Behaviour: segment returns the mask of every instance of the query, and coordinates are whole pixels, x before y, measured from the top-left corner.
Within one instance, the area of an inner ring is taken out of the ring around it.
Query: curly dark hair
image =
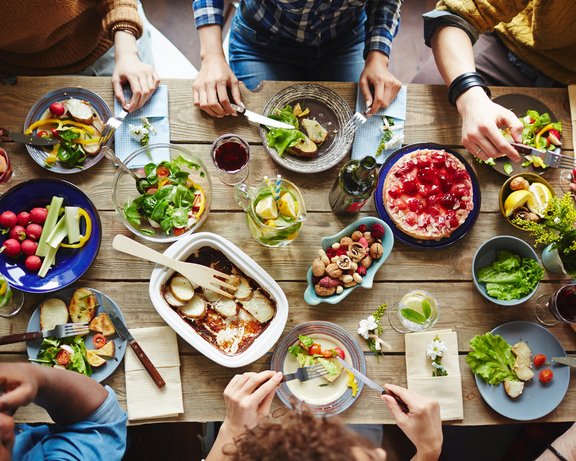
[[[224,452],[233,461],[335,461],[350,461],[354,459],[353,449],[362,449],[371,460],[374,447],[370,442],[359,434],[347,428],[336,418],[327,419],[316,417],[307,409],[300,411],[292,410],[279,417],[269,417],[260,422],[255,428],[248,430],[236,440],[234,446],[227,446]]]

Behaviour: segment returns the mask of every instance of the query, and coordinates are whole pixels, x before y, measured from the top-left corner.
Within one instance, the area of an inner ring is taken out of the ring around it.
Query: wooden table
[[[383,303],[392,304],[411,288],[423,288],[435,294],[441,305],[441,315],[436,327],[456,329],[458,335],[465,419],[454,424],[469,425],[499,424],[512,422],[490,409],[481,398],[465,360],[471,338],[510,320],[534,320],[531,311],[538,294],[551,292],[567,281],[547,275],[534,299],[519,307],[503,309],[483,299],[472,284],[471,263],[474,252],[486,239],[499,234],[515,235],[526,239],[527,235],[507,224],[500,214],[497,198],[503,177],[488,167],[477,164],[461,146],[460,121],[456,112],[447,102],[446,88],[438,86],[408,85],[407,119],[405,126],[406,143],[434,142],[455,148],[463,153],[478,174],[482,187],[481,214],[469,235],[455,246],[440,250],[424,251],[410,247],[397,241],[391,255],[378,273],[373,290],[358,289],[338,305],[307,306],[303,300],[306,272],[323,236],[334,234],[357,217],[338,217],[330,211],[328,193],[338,169],[312,175],[303,175],[279,168],[264,150],[257,129],[243,118],[213,119],[195,108],[192,102],[191,80],[168,80],[169,94],[171,141],[185,146],[204,160],[211,173],[215,173],[209,154],[210,143],[220,134],[233,131],[248,140],[252,147],[250,176],[281,174],[296,183],[303,192],[309,215],[300,235],[291,245],[278,250],[262,247],[250,236],[243,213],[235,202],[231,188],[220,183],[214,175],[212,211],[201,229],[221,234],[243,249],[279,282],[289,299],[290,311],[285,332],[304,321],[325,320],[338,323],[355,336],[367,351],[363,340],[356,335],[357,323]],[[113,208],[110,190],[115,167],[105,159],[96,166],[80,174],[65,176],[84,190],[98,207],[105,232],[99,255],[81,283],[102,290],[118,302],[130,328],[163,325],[148,296],[148,281],[153,264],[114,251],[111,246],[112,237],[118,233],[131,235],[122,225]],[[224,415],[222,390],[234,374],[249,370],[259,371],[268,368],[270,352],[251,366],[240,369],[228,369],[215,364],[179,340],[185,413],[165,422],[222,420]],[[28,110],[40,96],[56,88],[80,85],[98,93],[112,106],[113,97],[109,78],[50,77],[46,78],[20,78],[15,86],[0,86],[1,126],[20,130]],[[394,349],[380,358],[366,351],[368,374],[376,381],[406,385],[404,347],[404,337],[385,324],[384,338]],[[493,88],[494,97],[506,93],[524,93],[543,100],[564,123],[564,149],[573,150],[573,141],[567,89],[533,89]],[[366,389],[344,416],[345,421],[393,423],[391,417],[372,391]],[[12,159],[22,170],[22,174],[9,184],[38,177],[64,177],[48,172],[30,159],[22,145],[4,144]],[[30,314],[41,298],[27,295],[25,309],[12,320],[0,319],[0,335],[25,330]],[[260,111],[271,96],[291,83],[287,82],[267,82],[260,93],[244,92],[244,103],[254,111]],[[546,422],[572,421],[576,412],[576,387],[573,383],[560,406],[541,420]],[[567,325],[551,328],[569,354],[576,352],[576,334]],[[26,361],[24,343],[0,348],[0,361]],[[347,83],[325,83],[354,107],[357,86]],[[39,407],[30,406],[18,411],[17,419],[30,422],[49,420]],[[117,391],[121,404],[125,405],[125,385],[122,366],[106,382]],[[374,203],[369,203],[360,215],[375,215]],[[557,172],[551,172],[546,175],[558,191]],[[154,243],[153,248],[164,250],[164,246]]]

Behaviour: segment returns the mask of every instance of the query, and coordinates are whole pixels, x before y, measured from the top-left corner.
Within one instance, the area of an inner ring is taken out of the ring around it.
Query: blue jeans
[[[231,26],[229,52],[230,65],[234,73],[250,90],[254,90],[262,80],[319,81],[338,81],[357,82],[365,64],[363,55],[365,36],[364,23],[358,24],[344,37],[336,39],[319,47],[301,44],[281,39],[271,35],[254,30],[245,22],[239,9],[235,15]]]

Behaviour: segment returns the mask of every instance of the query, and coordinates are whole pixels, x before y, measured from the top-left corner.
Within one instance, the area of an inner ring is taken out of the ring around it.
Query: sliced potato
[[[94,353],[101,357],[109,359],[113,358],[115,355],[115,345],[114,341],[108,341],[102,348],[94,350]]]
[[[240,308],[238,312],[238,319],[243,322],[257,322],[257,321],[252,314],[251,314],[243,308]]]
[[[308,136],[304,135],[304,138],[299,140],[296,145],[292,146],[287,149],[290,154],[301,157],[306,157],[308,158],[313,157],[317,154],[318,148],[317,146]]]
[[[322,359],[333,363],[335,366],[337,370],[337,374],[335,374],[331,375],[327,374],[323,376],[324,379],[329,382],[334,382],[341,375],[343,370],[343,366],[336,360],[328,359]]]
[[[504,382],[504,388],[506,393],[512,398],[516,398],[522,394],[524,387],[524,382],[520,381],[516,381],[506,380]]]
[[[183,316],[188,318],[195,319],[203,317],[207,311],[207,304],[204,298],[200,296],[195,296],[186,304],[178,308],[178,312]]]
[[[172,294],[172,292],[168,286],[164,290],[163,294],[164,298],[169,305],[173,307],[180,307],[186,304],[186,302],[178,299]]]
[[[247,299],[252,295],[253,290],[247,278],[240,276],[238,277],[239,281],[236,291],[235,291],[234,295],[238,300],[242,300]]]
[[[40,307],[40,325],[42,330],[52,329],[59,324],[64,324],[68,322],[69,313],[65,302],[58,298],[50,298],[43,302]]]
[[[328,131],[318,122],[312,119],[302,119],[301,124],[307,135],[315,144],[319,145],[323,143],[326,139],[328,135]]]
[[[93,367],[99,367],[105,364],[106,360],[98,355],[96,351],[94,350],[87,350],[86,353],[86,358],[89,364]]]
[[[78,288],[74,293],[70,302],[68,309],[72,322],[90,322],[95,316],[97,308],[97,300],[95,294],[87,288]]]
[[[254,290],[252,296],[245,300],[240,300],[241,303],[248,312],[255,317],[258,322],[264,323],[270,320],[274,315],[275,309],[270,300],[264,295],[260,291]]]
[[[235,300],[233,299],[223,297],[223,298],[212,304],[212,308],[225,317],[231,317],[237,315],[239,307]]]
[[[106,313],[99,314],[90,322],[89,327],[90,330],[98,332],[106,336],[110,336],[116,333],[116,331],[109,317]]]
[[[218,293],[214,291],[207,288],[203,288],[203,295],[208,302],[215,302],[219,300],[219,299],[223,296]]]
[[[176,275],[171,279],[170,284],[170,289],[172,293],[178,300],[186,302],[190,301],[194,297],[195,291],[193,286],[191,282],[185,277],[180,275]]]

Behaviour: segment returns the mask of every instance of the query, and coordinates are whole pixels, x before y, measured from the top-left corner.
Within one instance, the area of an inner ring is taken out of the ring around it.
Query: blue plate
[[[71,284],[81,277],[88,269],[97,255],[100,247],[102,232],[100,218],[94,205],[84,192],[74,185],[66,181],[55,179],[35,179],[16,185],[0,197],[0,213],[10,210],[17,214],[22,211],[29,211],[35,207],[44,207],[50,203],[52,196],[59,196],[64,198],[64,206],[77,206],[83,208],[90,215],[92,222],[92,233],[90,238],[84,246],[78,249],[59,248],[56,257],[56,263],[43,278],[26,270],[24,264],[24,256],[13,260],[0,253],[0,271],[12,288],[31,293],[49,293],[63,288]],[[81,234],[85,232],[84,220],[81,220]]]
[[[45,113],[53,102],[60,102],[72,98],[83,100],[88,102],[99,116],[104,124],[112,115],[111,110],[103,99],[98,95],[86,89],[79,87],[69,87],[52,91],[41,97],[32,107],[28,113],[25,120],[23,130],[24,131],[33,123],[39,120]],[[53,167],[48,168],[44,162],[48,152],[41,147],[26,145],[27,151],[36,163],[54,173],[67,174],[77,173],[87,169],[95,165],[103,158],[104,154],[102,150],[94,156],[88,155],[81,168],[64,168],[57,162]],[[105,144],[109,145],[112,142],[112,138]]]
[[[526,382],[523,393],[515,399],[510,398],[505,392],[503,384],[495,386],[488,384],[476,374],[475,379],[480,393],[487,404],[498,413],[508,418],[520,421],[528,421],[540,418],[551,412],[561,403],[568,389],[570,378],[570,367],[559,364],[533,368],[535,375],[531,380]],[[491,333],[502,336],[511,346],[520,341],[525,341],[530,348],[533,356],[537,354],[544,354],[549,362],[551,357],[565,357],[566,353],[557,338],[544,327],[535,323],[524,321],[514,321],[496,327]],[[553,381],[546,384],[541,383],[538,378],[539,371],[549,367],[554,373]]]
[[[390,226],[395,236],[402,242],[414,247],[435,249],[447,247],[454,244],[464,237],[470,231],[478,216],[480,211],[481,197],[480,186],[478,180],[474,171],[468,163],[458,152],[434,143],[419,143],[405,146],[394,152],[386,161],[380,169],[377,188],[374,194],[374,200],[378,215]],[[382,199],[383,189],[386,176],[395,163],[403,156],[419,149],[424,149],[443,150],[453,155],[459,159],[465,167],[469,174],[472,182],[474,207],[463,224],[454,231],[450,237],[439,240],[422,240],[411,237],[399,229],[388,215]]]
[[[92,373],[91,377],[96,381],[101,382],[112,374],[120,364],[125,354],[127,345],[127,342],[116,334],[108,339],[114,341],[115,345],[115,357],[106,361],[101,367],[92,367]],[[102,299],[107,299],[111,305],[113,305],[121,320],[125,323],[125,319],[121,311],[116,303],[111,298],[97,290],[89,288],[96,295],[98,308],[97,309],[96,315],[105,312],[102,306]],[[28,324],[27,332],[40,331],[40,304],[33,312]],[[70,287],[55,294],[51,297],[61,299],[68,306],[74,292],[78,287]],[[36,359],[41,346],[41,340],[27,342],[27,353],[29,359]],[[88,350],[95,349],[93,342],[94,332],[92,330],[85,338],[85,345]]]
[[[364,355],[360,347],[353,337],[340,326],[330,322],[317,321],[299,324],[278,342],[272,355],[270,369],[287,373],[294,372],[297,366],[295,358],[291,365],[294,369],[284,369],[288,348],[298,342],[300,334],[321,340],[327,340],[346,351],[346,361],[363,374],[366,374],[366,363]],[[333,384],[345,386],[343,392],[332,401],[320,404],[307,401],[306,406],[311,412],[320,417],[333,416],[342,412],[351,406],[359,397],[364,385],[362,381],[358,380],[358,392],[353,398],[351,388],[345,387],[348,377],[345,369],[341,375]],[[282,383],[277,392],[278,397],[287,407],[292,408],[294,401],[300,400],[290,389],[288,383]],[[311,399],[331,390],[323,378],[318,378],[309,382],[311,384],[315,381],[319,381],[314,396],[310,396]]]

